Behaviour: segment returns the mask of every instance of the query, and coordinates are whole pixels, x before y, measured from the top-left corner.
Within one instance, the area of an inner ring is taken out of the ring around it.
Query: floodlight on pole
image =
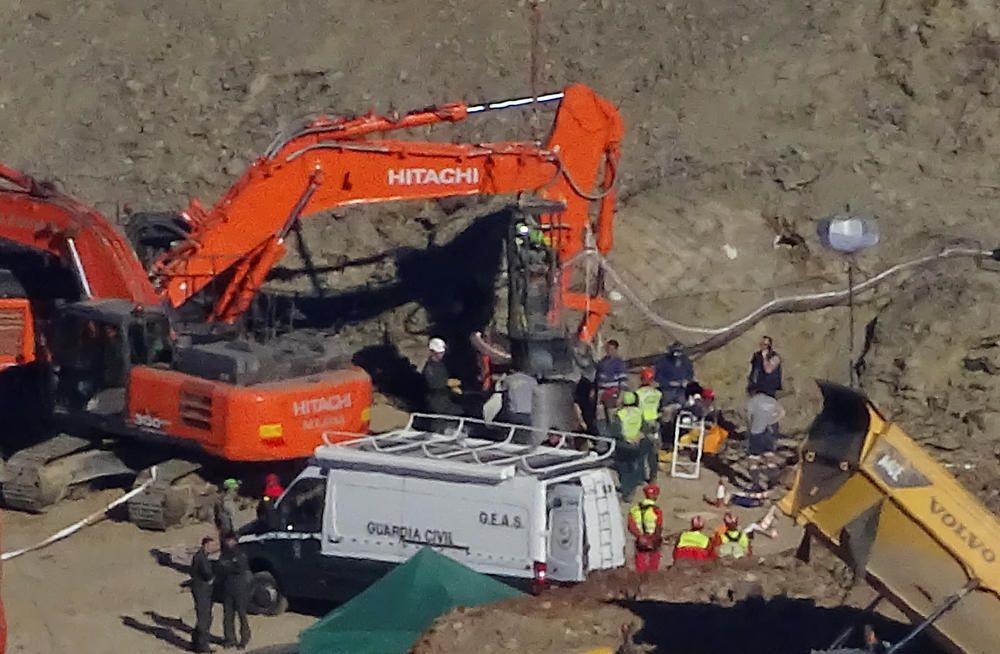
[[[849,332],[848,363],[849,373],[848,378],[850,387],[854,386],[856,372],[853,355],[854,347],[854,308],[853,301],[854,275],[853,254],[877,245],[880,239],[880,232],[878,222],[874,216],[853,214],[849,212],[837,214],[821,219],[817,225],[817,234],[821,243],[826,248],[844,254],[847,262],[848,280]]]

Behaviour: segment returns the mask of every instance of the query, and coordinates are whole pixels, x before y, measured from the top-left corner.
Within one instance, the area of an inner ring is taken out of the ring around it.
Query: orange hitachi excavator
[[[547,270],[530,278],[548,294],[541,310],[546,329],[520,333],[525,353],[567,352],[566,308],[581,313],[575,337],[589,340],[609,308],[596,283],[581,286],[564,264],[587,247],[610,250],[614,201],[613,184],[622,133],[621,117],[613,106],[580,84],[549,96],[481,105],[452,104],[413,112],[402,117],[318,118],[276,141],[209,211],[195,202],[179,216],[148,214],[133,234],[143,251],[158,238],[163,250],[146,272],[131,246],[111,224],[94,211],[17,171],[0,167],[0,176],[14,187],[0,191],[0,243],[53,257],[50,267],[75,279],[76,289],[52,298],[48,282],[5,301],[0,314],[21,330],[19,339],[2,340],[15,364],[35,362],[52,371],[54,414],[63,433],[15,453],[7,462],[1,491],[8,506],[38,511],[62,497],[70,485],[110,474],[129,474],[157,463],[157,482],[129,503],[130,518],[142,526],[162,529],[191,510],[190,491],[181,481],[199,466],[193,459],[162,460],[148,444],[184,445],[226,461],[281,461],[307,456],[327,431],[366,431],[372,384],[361,369],[328,371],[329,353],[228,340],[195,344],[175,333],[177,313],[197,299],[209,306],[205,320],[226,324],[239,320],[284,250],[284,240],[298,219],[346,204],[464,195],[518,193],[527,220],[546,233]],[[446,144],[373,138],[392,131],[464,119],[467,115],[535,102],[560,102],[547,143]],[[554,367],[532,364],[541,375]],[[107,436],[116,436],[114,449],[106,447]],[[532,355],[524,361],[553,360]],[[0,249],[0,269],[8,257]]]

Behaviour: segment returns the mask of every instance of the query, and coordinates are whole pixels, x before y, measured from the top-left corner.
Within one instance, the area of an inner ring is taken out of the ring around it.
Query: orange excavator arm
[[[562,205],[564,210],[541,217],[541,224],[554,229],[553,243],[563,264],[589,246],[606,253],[612,247],[612,225],[615,197],[613,186],[623,132],[622,120],[616,108],[584,85],[570,85],[563,92],[537,98],[472,106],[458,103],[412,112],[399,118],[370,115],[349,119],[317,118],[302,129],[276,141],[265,154],[254,162],[213,208],[206,210],[194,200],[183,215],[191,227],[187,238],[153,262],[152,275],[171,304],[179,307],[210,284],[220,289],[209,319],[232,323],[248,308],[271,268],[285,252],[284,240],[296,221],[312,214],[351,204],[438,198],[447,196],[524,193]],[[464,119],[471,114],[537,102],[549,102],[560,100],[554,125],[544,146],[521,142],[470,144],[437,143],[368,138],[372,135]],[[594,295],[570,292],[571,275],[563,275],[562,306],[585,312],[581,335],[588,339],[607,311],[606,301]]]
[[[0,164],[0,178],[8,183],[11,188],[0,188],[0,239],[14,242],[29,248],[47,252],[59,257],[74,271],[79,282],[82,296],[86,298],[118,298],[130,300],[139,305],[159,304],[161,300],[129,242],[102,216],[93,209],[19,171]]]

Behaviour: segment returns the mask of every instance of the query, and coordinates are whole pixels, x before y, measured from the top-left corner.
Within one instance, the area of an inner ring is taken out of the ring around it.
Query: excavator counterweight
[[[807,528],[807,538],[816,537],[915,622],[915,632],[926,630],[950,651],[966,654],[990,654],[997,651],[1000,633],[1000,521],[944,468],[920,447],[897,424],[890,421],[863,395],[844,386],[819,382],[825,404],[810,428],[792,490],[779,502],[780,509]]]

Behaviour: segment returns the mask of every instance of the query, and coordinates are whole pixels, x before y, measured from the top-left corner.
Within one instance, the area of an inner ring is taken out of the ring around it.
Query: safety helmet
[[[227,478],[223,483],[223,487],[228,490],[229,489],[238,489],[240,485],[239,481],[233,478]]]
[[[655,374],[654,369],[650,367],[643,367],[640,373],[640,378],[643,383],[645,383],[653,381]]]
[[[715,396],[714,392],[711,388],[707,387],[703,387],[701,395],[703,399],[708,400],[714,400]]]
[[[515,233],[519,236],[523,237],[528,236],[531,230],[527,224],[520,221],[515,227]]]
[[[638,404],[638,399],[636,393],[632,391],[627,391],[623,393],[622,398],[623,405],[628,406],[634,406]]]
[[[643,491],[646,498],[651,499],[657,499],[660,493],[660,489],[658,485],[654,483],[649,483],[644,486]]]
[[[730,512],[727,512],[724,517],[724,523],[727,528],[736,528],[738,525],[738,519],[735,515]]]
[[[704,519],[700,515],[696,515],[691,518],[690,525],[692,530],[700,530],[704,528]]]
[[[446,345],[444,340],[436,337],[431,339],[428,344],[428,348],[430,352],[439,353],[444,353],[446,350]]]

